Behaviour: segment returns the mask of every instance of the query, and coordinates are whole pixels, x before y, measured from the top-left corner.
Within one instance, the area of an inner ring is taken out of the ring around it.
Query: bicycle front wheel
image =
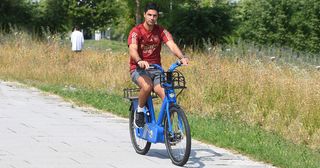
[[[145,155],[149,150],[151,145],[151,143],[146,141],[147,140],[142,139],[138,137],[137,136],[137,130],[133,123],[134,121],[134,116],[135,114],[133,108],[130,112],[129,125],[130,136],[132,144],[136,152],[139,154]]]
[[[172,106],[169,110],[170,110],[170,121],[172,129],[172,131],[169,130],[169,125],[167,116],[166,116],[164,124],[165,124],[164,132],[165,144],[170,158],[175,165],[182,166],[188,161],[190,155],[191,147],[191,138],[190,129],[186,116],[184,112],[180,107],[176,106]]]

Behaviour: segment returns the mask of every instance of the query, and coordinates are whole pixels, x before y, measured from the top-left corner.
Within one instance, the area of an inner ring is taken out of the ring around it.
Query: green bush
[[[200,8],[202,9],[184,9],[178,10],[172,15],[169,28],[170,32],[174,35],[176,40],[181,44],[189,46],[202,48],[205,46],[204,42],[212,44],[224,42],[224,37],[230,35],[233,29],[234,23],[231,16],[232,7],[227,5],[219,5],[219,6]]]
[[[284,0],[280,1],[272,0],[259,1],[251,0],[241,0],[239,6],[239,23],[241,23],[238,30],[239,35],[244,39],[257,42],[261,44],[277,44],[283,46],[288,46],[300,51],[309,51],[315,53],[320,52],[320,27],[319,29],[320,19],[319,15],[320,11],[320,2],[317,0]]]

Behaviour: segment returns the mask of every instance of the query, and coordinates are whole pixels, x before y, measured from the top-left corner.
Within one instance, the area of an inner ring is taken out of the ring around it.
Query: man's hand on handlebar
[[[186,57],[183,58],[179,61],[183,64],[181,65],[188,65],[189,59]]]
[[[138,62],[138,66],[143,69],[148,69],[150,65],[149,64],[147,61],[144,61],[142,60]]]

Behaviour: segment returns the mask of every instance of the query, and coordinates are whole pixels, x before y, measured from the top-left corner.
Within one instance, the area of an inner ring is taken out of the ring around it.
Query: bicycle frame
[[[150,95],[147,100],[147,105],[146,105],[149,111],[149,115],[145,110],[146,123],[144,127],[142,128],[135,128],[136,130],[137,137],[147,140],[148,142],[155,143],[164,143],[164,128],[163,124],[165,116],[170,116],[170,112],[169,109],[171,104],[177,105],[177,101],[175,91],[172,85],[174,85],[171,83],[164,83],[165,97],[163,101],[162,102],[159,114],[157,120],[156,119],[153,103],[152,98]],[[175,62],[177,63],[172,64],[169,69],[168,72],[173,72],[178,66],[182,66],[180,62]],[[132,104],[131,103],[131,108],[136,109],[138,105],[138,98],[131,100]],[[170,121],[170,117],[167,117],[168,122],[169,126],[169,130],[172,134],[172,126]],[[157,65],[153,65],[153,66],[161,71],[161,73],[165,73],[161,66]],[[182,122],[180,117],[178,116],[179,123],[179,127],[182,127]]]

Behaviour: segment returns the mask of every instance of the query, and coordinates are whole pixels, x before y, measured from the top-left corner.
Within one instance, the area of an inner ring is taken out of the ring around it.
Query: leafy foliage
[[[223,5],[217,5],[219,6],[200,8],[202,9],[181,9],[173,15],[170,27],[171,32],[180,40],[182,44],[185,44],[189,46],[193,46],[196,45],[201,48],[203,47],[206,42],[211,44],[223,42],[224,37],[230,35],[232,32],[234,24],[232,20],[231,13],[231,7]]]
[[[45,12],[44,17],[45,21],[42,22],[42,26],[47,27],[49,27],[52,32],[64,32],[68,30],[68,25],[70,25],[70,20],[68,15],[68,11],[70,3],[70,1],[68,0],[58,0],[60,1],[54,0],[46,0],[44,4],[44,8]]]
[[[79,25],[84,28],[91,30],[101,29],[104,28],[112,22],[116,16],[118,11],[117,8],[117,3],[115,3],[115,0],[72,0],[70,6],[70,10],[69,14],[73,24],[75,24]]]
[[[4,0],[0,6],[0,25],[6,29],[8,29],[10,24],[19,26],[20,27],[26,27],[34,30],[39,33],[43,27],[49,30],[49,31],[54,33],[70,31],[72,26],[78,25],[85,29],[90,30],[102,29],[113,22],[120,11],[117,10],[119,4],[114,0],[42,0],[38,3],[32,3],[28,0]]]
[[[240,13],[239,17],[241,22],[238,32],[242,38],[255,41],[261,44],[277,44],[282,46],[284,45],[292,47],[298,50],[305,50],[313,52],[320,52],[320,14],[320,2],[316,0],[284,0],[280,1],[272,0],[259,1],[249,0],[243,0],[240,4],[239,9]]]
[[[195,47],[203,47],[204,43],[211,44],[222,43],[229,42],[223,39],[235,39],[239,37],[248,41],[253,41],[262,44],[283,46],[293,48],[299,51],[308,51],[314,53],[320,52],[320,1],[316,0],[281,0],[283,1],[271,0],[258,1],[252,0],[242,0],[237,3],[230,3],[237,1],[223,0],[154,0],[160,7],[161,14],[159,20],[159,24],[165,27],[183,44]],[[143,9],[145,5],[149,0],[72,0],[42,0],[38,3],[31,3],[31,0],[2,0],[0,6],[0,25],[2,30],[8,31],[11,25],[15,25],[37,33],[41,32],[44,28],[52,33],[63,33],[71,30],[72,26],[78,25],[87,32],[91,32],[98,29],[103,31],[112,26],[113,36],[122,37],[119,39],[124,39],[132,27],[137,23],[141,23],[143,19],[134,19],[138,16],[143,17]]]
[[[1,0],[0,7],[0,25],[2,28],[3,29],[7,31],[10,27],[10,25],[24,26],[27,27],[31,24],[27,21],[31,19],[31,9],[29,5],[23,0]]]

